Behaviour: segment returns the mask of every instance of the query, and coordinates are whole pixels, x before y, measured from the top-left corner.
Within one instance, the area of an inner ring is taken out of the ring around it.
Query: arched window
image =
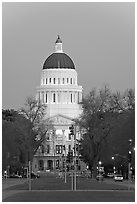
[[[54,92],[53,94],[53,103],[57,102],[56,101],[56,96]]]
[[[44,170],[44,161],[43,160],[39,160],[39,170]]]

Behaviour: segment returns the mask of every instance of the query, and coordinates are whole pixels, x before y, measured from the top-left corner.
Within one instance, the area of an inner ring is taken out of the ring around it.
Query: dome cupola
[[[44,69],[75,69],[74,63],[73,62],[69,56],[67,54],[63,53],[62,45],[62,41],[59,35],[58,36],[58,37],[55,43],[55,53],[51,54],[46,60],[44,63],[43,68]]]
[[[59,34],[58,37],[55,43],[57,44],[58,43],[62,43],[62,39],[61,41]]]

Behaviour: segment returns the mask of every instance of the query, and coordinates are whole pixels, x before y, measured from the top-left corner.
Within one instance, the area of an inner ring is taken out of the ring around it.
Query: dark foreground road
[[[14,194],[14,195],[3,200],[5,202],[134,202],[134,192],[122,191],[78,191],[74,192],[70,191],[34,191],[30,192],[25,192]]]
[[[65,185],[64,180],[65,179],[57,178],[56,177],[56,176],[50,174],[48,175],[44,175],[44,174],[38,179],[36,179],[32,180],[32,191],[28,192],[28,183],[24,183],[21,179],[20,182],[22,183],[17,182],[17,184],[8,186],[11,182],[11,181],[7,179],[7,181],[3,181],[3,186],[7,185],[6,186],[3,190],[3,201],[6,202],[134,202],[135,200],[135,192],[133,187],[133,185],[131,190],[130,191],[126,190],[128,189],[126,183],[116,183],[112,180],[107,181],[99,182],[94,179],[89,178],[89,179],[84,178],[80,178],[77,182],[77,191],[71,191],[71,178],[69,177],[67,178],[67,182]]]

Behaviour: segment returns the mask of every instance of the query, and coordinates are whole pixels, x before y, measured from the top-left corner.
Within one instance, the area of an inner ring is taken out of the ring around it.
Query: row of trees
[[[111,157],[115,155],[122,155],[126,158],[128,156],[129,144],[128,140],[132,138],[132,144],[134,147],[135,141],[135,99],[134,90],[130,89],[125,91],[125,92],[122,96],[119,92],[113,93],[106,87],[105,87],[98,92],[94,89],[84,98],[82,102],[83,112],[80,118],[76,122],[80,127],[82,132],[81,147],[81,154],[83,159],[89,166],[90,170],[94,169],[93,170],[94,174],[96,174],[96,168],[100,159],[103,163],[105,165],[112,163]],[[134,164],[134,157],[132,161]]]
[[[46,137],[48,130],[52,128],[52,123],[51,125],[47,125],[47,120],[46,123],[44,119],[46,112],[46,106],[42,104],[37,102],[33,97],[30,97],[26,99],[25,107],[18,111],[12,110],[2,110],[2,166],[3,170],[7,169],[8,166],[10,166],[10,171],[11,169],[16,170],[14,169],[19,170],[23,166],[28,165],[28,161],[32,161],[34,155],[38,148]]]
[[[131,139],[133,140],[133,145],[134,147],[135,135],[135,99],[134,90],[130,89],[125,91],[125,92],[122,96],[119,92],[113,93],[106,87],[98,91],[94,89],[83,99],[82,104],[83,111],[80,117],[76,120],[76,124],[80,127],[82,137],[80,143],[81,141],[81,154],[83,159],[89,166],[90,170],[93,169],[96,173],[96,167],[100,159],[104,164],[110,163],[111,157],[116,154],[127,156],[129,146],[128,145],[128,140]],[[2,153],[3,171],[8,165],[13,166],[18,163],[18,166],[26,165],[29,160],[32,161],[33,156],[41,144],[46,138],[48,130],[53,129],[53,125],[45,120],[46,110],[46,106],[42,104],[37,102],[34,98],[30,97],[26,99],[25,108],[23,108],[19,111],[9,110],[2,110],[2,128],[3,134],[2,141],[2,145],[3,155]]]

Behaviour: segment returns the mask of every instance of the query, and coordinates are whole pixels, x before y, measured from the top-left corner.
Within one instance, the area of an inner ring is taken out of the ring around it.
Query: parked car
[[[107,178],[113,178],[114,177],[114,173],[107,173],[106,177],[107,175]]]
[[[114,181],[116,182],[117,181],[121,181],[122,183],[123,179],[123,176],[120,174],[116,174],[118,175],[114,175]]]
[[[96,177],[96,180],[101,181],[105,180],[104,179],[104,176],[102,174],[98,174]]]

